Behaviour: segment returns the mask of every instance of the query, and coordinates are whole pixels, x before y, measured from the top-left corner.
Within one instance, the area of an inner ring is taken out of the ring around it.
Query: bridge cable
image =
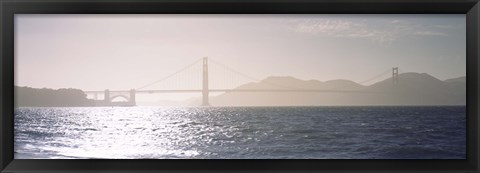
[[[166,76],[160,79],[155,81],[142,86],[137,88],[136,90],[140,90],[144,88],[148,87],[152,85],[163,81],[170,78],[175,75],[177,75],[177,74],[182,72],[196,64],[202,60],[203,59],[199,59],[197,60],[191,64],[181,69],[176,72]]]
[[[254,77],[252,77],[246,74],[234,69],[215,60],[209,59],[209,61],[215,64],[223,67],[231,71],[240,75],[256,82],[260,82],[263,80],[260,80]],[[269,85],[275,86],[288,89],[302,89],[300,88],[288,86],[285,86],[273,83],[267,82],[263,82]]]
[[[379,78],[384,76],[385,75],[390,73],[391,71],[391,69],[389,69],[379,74],[374,76],[374,77],[368,79],[360,82],[356,84],[365,85],[363,84]],[[352,85],[348,85],[334,88],[331,88],[328,90],[332,90],[335,89],[334,90],[350,87],[355,85],[353,83]]]
[[[371,81],[381,77],[387,74],[390,74],[391,73],[391,69],[389,69],[384,72],[369,79],[365,80],[361,82],[359,82],[359,84],[363,84]]]

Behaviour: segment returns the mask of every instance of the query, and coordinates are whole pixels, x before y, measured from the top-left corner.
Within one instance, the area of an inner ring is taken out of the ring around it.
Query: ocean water
[[[466,106],[440,106],[425,107],[413,106],[411,107],[91,107],[59,108],[16,108],[15,113],[15,159],[79,159],[94,158],[117,159],[268,159],[466,159]]]

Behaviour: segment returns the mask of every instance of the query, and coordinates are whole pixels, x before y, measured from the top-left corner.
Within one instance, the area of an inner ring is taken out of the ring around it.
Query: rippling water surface
[[[445,106],[443,107],[173,107],[87,107],[65,108],[16,108],[15,113],[15,159],[110,158],[126,159],[141,158],[175,159],[180,158],[233,159],[302,159],[306,158],[325,159],[466,159],[466,120],[465,106]]]

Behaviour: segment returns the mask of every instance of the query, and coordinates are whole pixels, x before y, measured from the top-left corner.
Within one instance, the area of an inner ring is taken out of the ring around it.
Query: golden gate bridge
[[[292,86],[288,86],[275,83],[265,83],[272,88],[252,89],[245,89],[221,87],[213,89],[209,85],[212,80],[209,77],[209,60],[206,56],[181,69],[160,79],[134,89],[126,90],[112,90],[106,89],[101,91],[97,90],[85,91],[86,94],[93,95],[97,106],[136,106],[136,94],[143,94],[166,93],[202,93],[202,106],[210,106],[209,99],[209,93],[244,92],[300,92],[323,93],[372,93],[372,91],[358,90],[347,90],[348,86],[343,86],[335,88],[323,89],[300,88]],[[230,72],[250,81],[258,82],[262,80],[257,79],[214,60],[210,60],[211,63],[222,69]],[[375,76],[359,83],[360,84],[366,83],[382,77],[391,72],[393,85],[394,87],[398,82],[398,67],[394,67]],[[189,77],[184,77],[180,80],[175,80],[172,83],[172,78],[194,67],[201,62],[201,69],[195,69],[195,73],[199,74],[198,70],[202,71],[201,76]],[[178,81],[190,81],[194,83],[201,83],[201,87],[178,87]],[[146,89],[161,82],[175,85],[162,89]],[[219,80],[220,82],[236,80],[233,77],[229,76]],[[120,102],[113,101],[118,98],[122,98],[128,101]],[[98,99],[98,95],[100,95],[103,94],[103,99]]]

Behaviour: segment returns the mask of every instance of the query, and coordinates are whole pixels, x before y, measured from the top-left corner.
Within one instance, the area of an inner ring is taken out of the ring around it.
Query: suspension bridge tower
[[[202,96],[202,106],[209,106],[209,96],[208,79],[208,59],[209,58],[205,57],[203,59],[203,79]]]
[[[398,85],[398,67],[393,67],[392,72],[392,86],[396,87],[394,86]]]

